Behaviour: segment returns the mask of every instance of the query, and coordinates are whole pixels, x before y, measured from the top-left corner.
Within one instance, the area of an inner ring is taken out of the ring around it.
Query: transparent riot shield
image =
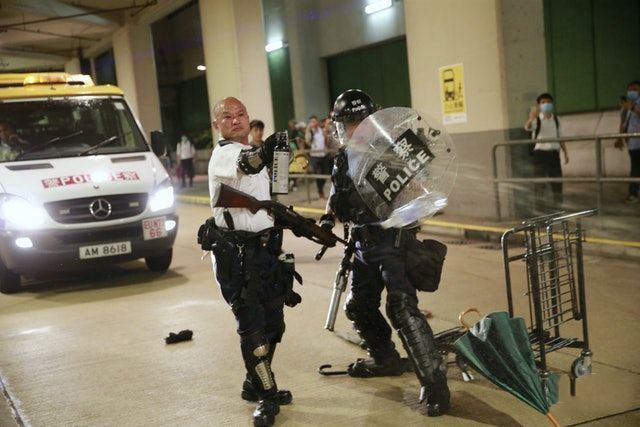
[[[369,116],[359,124],[346,146],[349,165],[349,174],[362,198],[379,219],[383,227],[401,227],[432,216],[447,205],[449,195],[454,185],[457,172],[456,155],[451,137],[437,121],[406,107],[394,107],[380,110]]]

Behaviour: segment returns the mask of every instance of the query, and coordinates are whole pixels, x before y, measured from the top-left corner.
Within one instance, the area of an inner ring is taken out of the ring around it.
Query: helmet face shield
[[[338,141],[341,145],[345,145],[347,142],[349,138],[347,135],[346,127],[344,123],[345,122],[334,122],[335,131],[333,132],[334,136],[333,134],[334,139]]]

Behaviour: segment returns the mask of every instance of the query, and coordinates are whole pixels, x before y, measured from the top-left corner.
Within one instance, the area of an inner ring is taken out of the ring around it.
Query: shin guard
[[[261,332],[243,336],[241,336],[241,349],[246,369],[257,394],[260,399],[273,395],[277,392],[277,388],[273,374],[271,369],[269,345]]]

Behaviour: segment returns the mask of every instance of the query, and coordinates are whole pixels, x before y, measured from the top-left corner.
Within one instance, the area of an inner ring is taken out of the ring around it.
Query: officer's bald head
[[[249,116],[245,106],[241,101],[234,97],[227,97],[217,102],[213,108],[214,122],[213,122],[215,129],[219,131],[222,137],[227,140],[248,144],[248,137],[250,129],[249,122]]]

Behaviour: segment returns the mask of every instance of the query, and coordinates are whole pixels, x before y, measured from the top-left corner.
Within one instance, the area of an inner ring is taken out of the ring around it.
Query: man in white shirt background
[[[319,174],[326,175],[330,174],[332,166],[332,158],[328,152],[329,146],[325,133],[318,119],[315,115],[309,118],[305,139],[308,147],[310,147],[310,157],[312,169],[314,174]],[[325,200],[324,187],[326,179],[316,179],[316,181],[319,197]]]
[[[180,163],[180,176],[183,189],[186,185],[186,177],[189,177],[189,187],[193,187],[193,181],[195,173],[194,160],[195,160],[196,150],[194,146],[187,136],[183,134],[180,142],[178,142],[176,149],[176,154],[178,158],[178,162]]]
[[[554,113],[553,97],[548,93],[542,93],[536,99],[537,105],[532,107],[527,121],[525,125],[525,130],[531,132],[533,140],[550,139],[556,139],[561,136],[560,121]],[[534,148],[534,174],[536,178],[562,178],[560,151],[562,151],[565,165],[569,162],[569,156],[564,142],[536,142]],[[538,214],[546,213],[550,209],[558,210],[562,208],[563,197],[562,190],[562,182],[554,182],[550,184],[554,204],[550,206],[544,201],[544,193],[547,183],[535,183],[535,205]]]

